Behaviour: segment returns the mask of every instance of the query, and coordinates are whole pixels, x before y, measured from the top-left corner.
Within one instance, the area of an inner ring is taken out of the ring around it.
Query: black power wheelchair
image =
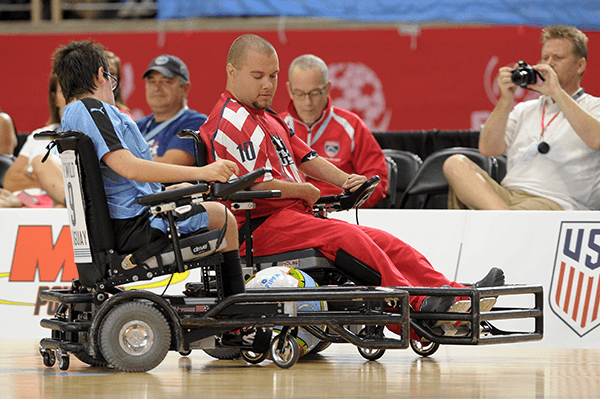
[[[208,200],[230,201],[232,209],[244,209],[250,217],[254,199],[279,196],[277,191],[243,191],[267,170],[261,169],[227,183],[197,184],[136,199],[153,213],[166,218],[169,224],[168,241],[130,254],[117,254],[102,180],[93,143],[85,134],[75,131],[38,133],[36,139],[52,140],[61,155],[70,225],[79,279],[73,281],[70,289],[54,289],[40,292],[40,299],[59,303],[54,317],[40,321],[42,326],[51,330],[51,337],[40,340],[40,350],[45,366],[52,367],[57,360],[60,370],[68,370],[70,354],[87,364],[100,367],[110,366],[124,372],[144,372],[158,366],[170,350],[186,355],[199,348],[216,358],[231,358],[240,356],[250,363],[258,363],[269,357],[280,368],[290,368],[299,358],[299,349],[296,337],[300,328],[320,339],[315,351],[322,350],[330,344],[347,342],[357,346],[359,353],[368,360],[376,360],[388,349],[405,349],[409,347],[422,356],[432,355],[441,344],[489,344],[541,340],[543,336],[543,294],[541,286],[513,286],[453,289],[410,287],[377,287],[380,277],[369,267],[349,267],[344,263],[352,261],[342,253],[333,265],[314,249],[253,259],[251,227],[246,229],[246,275],[290,260],[322,285],[314,288],[272,288],[225,296],[223,289],[223,278],[220,268],[224,258],[217,252],[223,247],[224,233],[221,229],[183,238],[178,234],[175,217],[193,202]],[[164,295],[126,285],[186,271],[200,269],[199,283],[189,285],[190,294]],[[472,305],[463,313],[413,311],[408,303],[410,295],[468,296]],[[353,194],[326,197],[319,203],[320,210],[340,210],[359,206],[372,191],[374,182],[370,181]],[[510,295],[526,295],[533,298],[533,306],[496,308],[480,313],[480,299]],[[492,325],[490,320],[529,319],[533,321],[532,331],[504,331]],[[452,335],[444,334],[432,327],[436,321],[460,322],[469,329]],[[231,343],[224,338],[230,331],[253,328],[254,338],[251,342]],[[321,301],[327,303],[327,310],[297,312],[296,303],[302,301]],[[400,325],[401,334],[392,338],[384,336],[385,325]],[[420,339],[410,339],[411,328]]]

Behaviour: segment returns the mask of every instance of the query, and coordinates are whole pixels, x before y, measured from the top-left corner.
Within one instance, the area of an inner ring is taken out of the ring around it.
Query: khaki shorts
[[[508,190],[493,179],[482,169],[478,165],[474,164],[477,173],[480,174],[504,202],[508,205],[511,210],[565,210],[555,202],[546,198],[537,196],[518,190]],[[467,209],[465,205],[458,199],[450,186],[448,196],[448,209]]]

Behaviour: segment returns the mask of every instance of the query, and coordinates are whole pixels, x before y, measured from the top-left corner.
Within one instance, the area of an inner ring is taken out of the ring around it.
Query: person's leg
[[[510,192],[510,210],[565,210],[555,202],[549,199],[537,196],[521,191],[514,190]]]
[[[224,288],[224,295],[227,296],[245,292],[245,288],[243,275],[238,247],[238,237],[237,224],[235,218],[231,212],[220,203],[216,202],[207,202],[203,204],[209,218],[209,230],[223,228],[226,224],[226,234],[225,232],[226,247],[220,251],[224,258],[224,263],[222,267],[223,278],[225,283]]]
[[[449,183],[448,209],[466,209],[509,210],[508,205],[492,186],[495,182],[477,165],[467,157],[461,154],[450,156],[443,165],[443,171]]]

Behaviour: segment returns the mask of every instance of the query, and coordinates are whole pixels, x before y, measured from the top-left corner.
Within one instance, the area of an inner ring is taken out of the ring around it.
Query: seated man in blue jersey
[[[178,138],[177,132],[186,129],[197,130],[206,120],[207,116],[190,109],[187,105],[187,98],[191,85],[188,68],[182,60],[175,56],[163,54],[159,56],[152,61],[143,76],[145,80],[146,101],[154,113],[135,121],[149,146],[154,161],[182,165],[195,165],[195,144],[193,140]]]
[[[225,160],[203,167],[195,167],[166,164],[153,161],[148,146],[135,123],[115,106],[113,91],[118,85],[117,80],[110,74],[109,65],[102,46],[91,41],[74,41],[57,49],[53,56],[53,72],[57,75],[67,104],[63,111],[61,123],[62,130],[78,130],[89,136],[94,144],[102,175],[118,251],[121,255],[130,253],[164,235],[167,229],[167,221],[151,215],[145,207],[135,202],[137,197],[161,191],[160,183],[169,183],[185,181],[218,181],[225,182],[234,174],[240,174],[236,164]],[[244,283],[238,249],[238,237],[235,219],[222,204],[215,202],[206,202],[195,207],[178,221],[179,233],[190,234],[207,229],[211,230],[221,228],[227,222],[226,240],[227,244],[222,254],[224,258],[223,271],[226,295],[244,292]]]

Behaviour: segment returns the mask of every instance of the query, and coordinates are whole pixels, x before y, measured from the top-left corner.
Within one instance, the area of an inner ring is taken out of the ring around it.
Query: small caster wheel
[[[58,357],[58,365],[59,369],[64,371],[68,370],[68,369],[70,365],[70,359],[68,354],[64,355],[62,355]]]
[[[427,357],[432,355],[439,349],[440,345],[439,343],[433,342],[427,340],[421,339],[423,340],[410,340],[410,345],[414,352],[420,356]]]
[[[279,368],[289,368],[295,364],[299,357],[299,345],[293,336],[289,334],[279,334],[274,337],[271,343],[271,352],[272,360]]]
[[[386,350],[384,349],[373,349],[365,348],[358,346],[357,349],[361,356],[366,359],[370,361],[374,361],[379,359],[380,358],[384,355]],[[365,328],[360,331],[358,335],[362,337],[366,336],[367,332]],[[376,334],[379,335],[384,335],[382,334]]]
[[[192,352],[192,350],[188,350],[186,351],[180,351],[179,354],[184,357],[189,356]]]
[[[56,358],[53,351],[49,350],[46,350],[42,352],[43,362],[46,367],[53,367],[55,363],[56,359]]]
[[[261,353],[259,352],[255,352],[251,350],[240,350],[241,357],[247,362],[251,364],[258,364],[265,360],[268,357],[269,351]]]

